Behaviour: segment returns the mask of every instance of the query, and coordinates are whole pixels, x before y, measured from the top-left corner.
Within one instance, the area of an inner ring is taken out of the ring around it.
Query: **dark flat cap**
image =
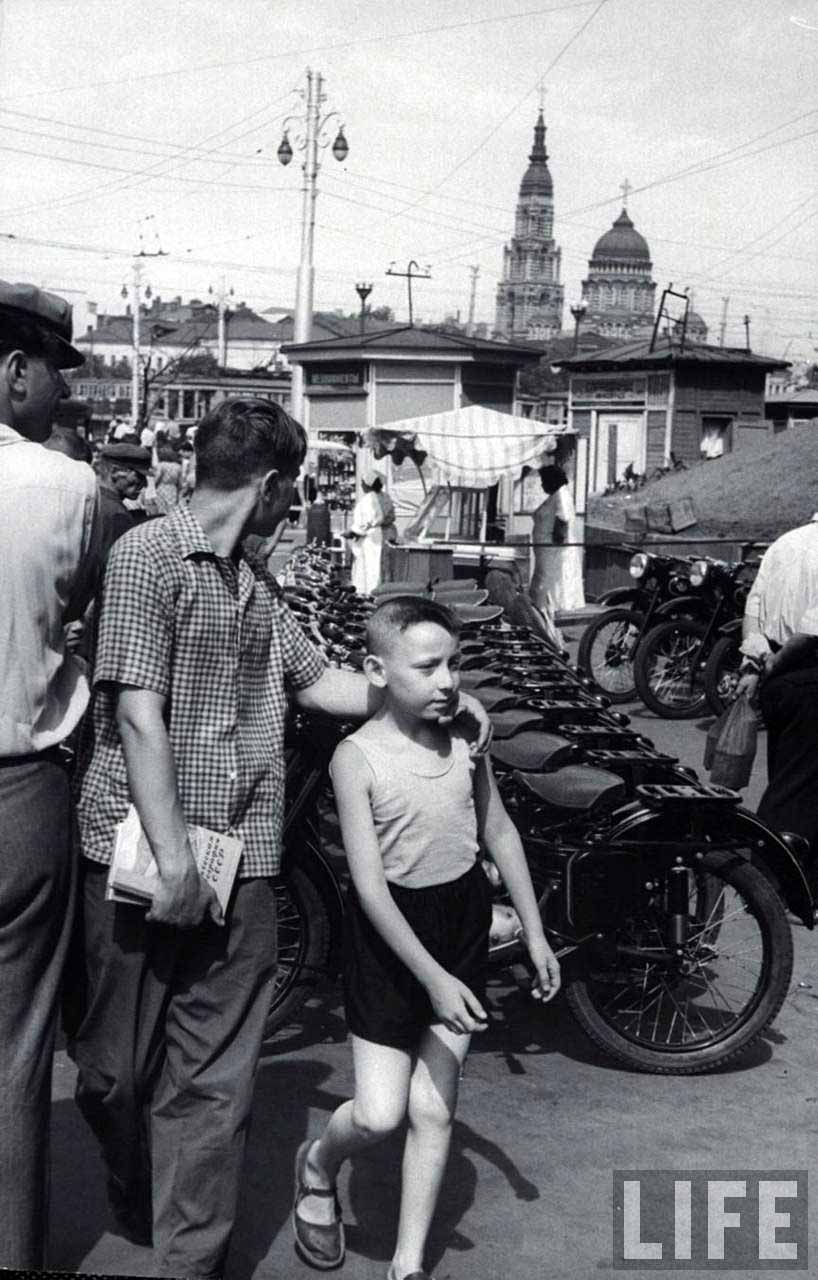
[[[0,316],[7,321],[20,323],[22,345],[31,332],[39,337],[46,353],[59,368],[72,368],[83,364],[85,357],[71,345],[72,335],[72,309],[70,304],[60,296],[40,289],[29,283],[11,283],[0,279]]]
[[[144,472],[148,471],[152,464],[152,455],[149,450],[137,444],[125,443],[110,443],[100,447],[99,456],[104,459],[114,461],[125,467]]]

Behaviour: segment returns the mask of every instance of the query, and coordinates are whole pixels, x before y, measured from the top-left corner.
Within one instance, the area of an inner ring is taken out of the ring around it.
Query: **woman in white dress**
[[[384,510],[378,496],[380,479],[375,472],[367,472],[361,479],[362,494],[353,507],[348,533],[353,560],[351,574],[352,585],[359,594],[371,594],[380,581],[384,533]]]
[[[576,610],[584,607],[582,546],[577,544],[576,516],[565,472],[558,466],[550,465],[539,468],[539,475],[546,498],[532,514],[533,523],[534,569],[529,590],[531,598],[537,607],[553,616],[555,612]]]

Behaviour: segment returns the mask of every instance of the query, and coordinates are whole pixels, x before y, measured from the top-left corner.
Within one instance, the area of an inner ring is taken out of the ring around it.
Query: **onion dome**
[[[519,194],[521,198],[529,196],[553,196],[553,183],[547,164],[548,157],[545,146],[545,137],[546,129],[542,110],[540,110],[534,131],[534,142],[529,158],[530,164],[522,180]]]
[[[592,263],[602,260],[621,260],[650,261],[650,252],[646,241],[642,235],[637,232],[624,207],[621,213],[612,226],[597,242],[591,259]]]

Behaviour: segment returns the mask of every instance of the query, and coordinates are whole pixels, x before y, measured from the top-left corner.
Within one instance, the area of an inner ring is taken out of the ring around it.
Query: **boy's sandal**
[[[307,1155],[313,1143],[313,1139],[306,1139],[298,1149],[295,1161],[295,1186],[292,1218],[296,1252],[308,1265],[324,1270],[340,1267],[345,1257],[345,1237],[340,1204],[335,1189],[314,1188],[308,1185],[305,1179]],[[308,1222],[298,1214],[299,1203],[307,1196],[334,1198],[335,1222],[330,1225],[321,1225]]]

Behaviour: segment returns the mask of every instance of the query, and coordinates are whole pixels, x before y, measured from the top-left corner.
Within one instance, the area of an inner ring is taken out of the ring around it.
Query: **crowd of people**
[[[269,537],[287,515],[306,450],[305,432],[280,406],[262,401],[227,399],[197,425],[191,495],[152,519],[138,509],[149,476],[175,487],[158,444],[116,434],[97,451],[96,470],[53,441],[51,426],[68,388],[62,372],[83,360],[71,343],[71,313],[63,299],[31,286],[0,283],[0,547],[4,588],[0,621],[0,1265],[42,1268],[48,1227],[48,1145],[52,1056],[60,1013],[77,1073],[76,1102],[99,1142],[115,1230],[154,1249],[156,1274],[221,1277],[235,1217],[255,1076],[276,966],[275,896],[284,812],[284,726],[289,705],[366,724],[338,755],[333,769],[360,928],[350,947],[346,997],[359,1080],[355,1098],[333,1117],[324,1137],[295,1153],[294,1233],[297,1250],[316,1269],[342,1262],[345,1237],[334,1183],[342,1160],[408,1116],[403,1209],[389,1280],[418,1280],[451,1130],[459,1068],[471,1034],[485,1025],[481,993],[488,953],[490,898],[476,855],[481,838],[505,872],[537,973],[536,998],[549,999],[560,984],[558,966],[544,936],[521,846],[498,797],[484,754],[491,730],[483,707],[458,689],[457,620],[428,601],[400,613],[387,604],[373,613],[364,672],[331,668],[301,630],[264,562],[248,550],[249,539]],[[150,908],[108,900],[107,884],[115,831],[133,804],[157,867]],[[241,840],[238,875],[225,911],[196,865],[189,829],[193,823]],[[419,794],[420,776],[464,836],[455,849],[417,805],[396,823],[393,806]]]
[[[154,1249],[156,1274],[221,1277],[236,1213],[254,1082],[276,967],[275,895],[284,815],[284,725],[290,705],[361,724],[336,750],[331,771],[350,874],[344,995],[355,1068],[355,1094],[296,1153],[292,1226],[298,1255],[319,1270],[342,1265],[346,1246],[336,1180],[346,1159],[406,1121],[401,1209],[388,1280],[425,1280],[424,1250],[444,1170],[463,1058],[486,1022],[484,1000],[492,896],[479,857],[490,854],[515,904],[536,976],[533,997],[548,1001],[560,987],[559,967],[544,934],[519,837],[504,808],[485,751],[491,728],[481,704],[459,690],[458,621],[448,609],[421,597],[392,598],[370,614],[363,671],[333,669],[304,634],[251,541],[269,538],[287,516],[307,446],[304,430],[278,404],[226,399],[195,430],[195,479],[180,444],[115,428],[92,457],[75,457],[68,430],[51,428],[68,387],[62,372],[83,362],[71,341],[71,308],[56,294],[0,281],[0,995],[0,1265],[39,1269],[45,1261],[51,1068],[60,1017],[77,1070],[76,1102],[100,1144],[114,1229]],[[818,523],[782,537],[767,553],[746,608],[744,687],[759,694],[770,733],[770,781],[761,814],[774,828],[798,833],[813,854],[818,840],[816,700],[818,687]],[[109,900],[107,883],[115,832],[133,804],[157,866],[155,889],[149,908]],[[351,524],[359,589],[367,590],[370,555],[394,534],[394,511],[375,474],[367,476]],[[198,871],[188,827],[193,823],[241,840],[241,861],[226,910]],[[553,542],[569,544],[572,518],[558,467],[541,474]],[[554,596],[547,569],[537,589]]]

